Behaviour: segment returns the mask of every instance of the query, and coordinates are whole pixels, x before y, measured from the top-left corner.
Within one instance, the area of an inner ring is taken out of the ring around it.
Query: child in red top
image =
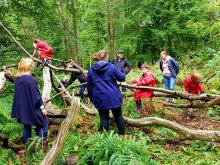
[[[204,88],[201,83],[200,80],[201,82],[202,77],[201,75],[197,73],[194,73],[190,75],[184,80],[184,87],[186,92],[193,94],[200,94],[204,93]]]
[[[138,86],[149,86],[154,87],[156,83],[156,82],[152,73],[150,69],[150,66],[146,64],[143,64],[141,67],[142,73],[143,73],[142,77],[138,80],[133,80],[132,83]],[[139,112],[141,109],[141,99],[144,98],[151,98],[154,92],[155,91],[151,91],[142,89],[137,89],[135,93],[134,94],[134,99],[136,103],[136,110],[134,111]]]
[[[204,92],[204,88],[201,83],[202,76],[201,75],[197,73],[194,73],[190,75],[184,80],[184,86],[185,92],[187,92],[193,94],[203,94]],[[190,104],[192,104],[192,101],[190,101]]]
[[[38,39],[35,39],[33,45],[35,48],[35,49],[32,56],[33,58],[36,53],[37,52],[38,52],[40,56],[40,60],[43,62],[49,61],[47,62],[51,63],[51,59],[47,59],[47,57],[50,57],[51,58],[53,54],[53,49],[45,42]]]

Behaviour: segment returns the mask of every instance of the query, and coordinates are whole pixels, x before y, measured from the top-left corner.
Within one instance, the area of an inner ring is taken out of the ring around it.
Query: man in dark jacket
[[[118,69],[120,71],[126,74],[124,75],[127,75],[130,71],[132,67],[128,60],[124,58],[124,52],[122,51],[118,51],[117,54],[117,58],[114,58],[111,63],[115,65]],[[126,88],[124,87],[122,87],[122,91],[125,92],[126,90]]]
[[[120,91],[117,85],[117,81],[121,82],[125,80],[125,74],[121,72],[112,64],[108,62],[107,61],[107,52],[104,50],[102,50],[97,53],[98,62],[91,67],[88,72],[87,81],[87,88],[89,97],[91,101],[98,110],[100,118],[100,126],[99,130],[101,131],[104,129],[108,131],[109,129],[109,110],[111,109],[112,112],[115,119],[116,124],[118,128],[119,134],[125,135],[124,120],[122,114],[121,108],[122,104],[122,96]]]

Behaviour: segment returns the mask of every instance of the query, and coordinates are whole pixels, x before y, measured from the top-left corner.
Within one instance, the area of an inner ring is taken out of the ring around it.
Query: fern
[[[97,134],[93,136],[86,140],[85,144],[89,147],[87,151],[81,154],[81,158],[78,164],[103,164],[118,165],[139,164],[137,165],[146,164],[158,164],[156,161],[151,159],[146,147],[146,140],[141,139],[137,142],[135,138],[130,138],[130,140],[124,139],[120,137],[112,132],[108,133],[106,132],[102,134]]]

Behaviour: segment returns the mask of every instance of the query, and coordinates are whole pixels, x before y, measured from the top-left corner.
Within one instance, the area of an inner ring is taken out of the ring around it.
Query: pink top
[[[172,75],[169,69],[168,64],[168,60],[172,57],[168,56],[167,56],[165,60],[162,60],[163,64],[162,66],[163,74],[163,75],[168,77],[172,76]]]

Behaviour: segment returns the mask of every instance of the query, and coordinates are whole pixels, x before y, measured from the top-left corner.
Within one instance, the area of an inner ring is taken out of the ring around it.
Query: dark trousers
[[[66,88],[74,82],[77,78],[78,77],[71,76],[69,80],[65,86],[65,88]]]
[[[82,100],[82,101],[86,101],[85,100],[84,92],[86,88],[86,85],[82,85],[81,87],[80,85],[80,91],[79,89],[80,96]]]
[[[125,133],[124,119],[123,119],[121,107],[117,108],[111,110],[115,120],[118,130],[119,134],[124,135]],[[100,126],[99,131],[103,131],[104,128],[107,132],[109,129],[109,110],[107,109],[103,110],[98,110],[100,118]]]
[[[43,138],[43,141],[47,141],[48,139],[48,129],[49,123],[48,119],[45,119],[46,124],[44,128],[39,128],[41,127],[36,126],[35,131],[35,135],[40,137]],[[29,137],[30,139],[32,135],[32,126],[30,125],[24,125],[23,134],[23,139],[24,143],[26,143]]]
[[[87,85],[84,85],[80,86],[80,88],[79,93],[82,100],[83,101],[85,101],[84,90],[85,92],[86,86]],[[71,76],[70,80],[66,83],[65,88],[66,88],[74,82],[77,78],[78,77]]]

